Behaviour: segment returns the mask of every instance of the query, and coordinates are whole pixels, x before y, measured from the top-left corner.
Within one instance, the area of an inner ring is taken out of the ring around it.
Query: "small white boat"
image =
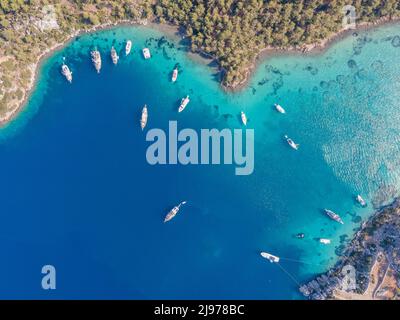
[[[241,120],[244,126],[245,125],[246,127],[247,123],[247,118],[244,112],[242,110],[241,113]]]
[[[319,242],[320,240],[320,244],[321,243],[326,245],[331,243],[331,240],[329,239],[320,238]]]
[[[178,205],[176,206],[170,211],[169,212],[166,216],[164,220],[164,223],[169,221],[174,218],[179,211],[181,206],[187,203],[185,202],[187,201],[184,201],[182,202]]]
[[[65,77],[69,83],[72,83],[72,73],[69,68],[64,62],[61,69],[61,72]]]
[[[132,42],[133,41],[129,40],[126,42],[125,51],[126,56],[129,55],[129,54],[131,51],[132,46]]]
[[[182,112],[186,107],[190,101],[189,96],[188,94],[185,99],[184,97],[181,101],[181,103],[178,109],[178,112]]]
[[[286,135],[284,137],[289,145],[289,146],[295,150],[298,150],[299,146],[299,144],[297,144],[291,139]]]
[[[362,195],[357,195],[356,200],[362,207],[366,207],[367,206],[366,201],[360,196]]]
[[[145,127],[147,123],[148,118],[148,114],[147,105],[144,105],[143,109],[142,110],[141,118],[140,123],[142,131]]]
[[[175,82],[177,80],[178,74],[178,70],[176,67],[173,71],[171,80],[173,81],[171,82]]]
[[[150,59],[151,57],[150,50],[147,48],[145,48],[142,50],[144,58],[146,59]]]
[[[275,107],[278,112],[284,114],[286,113],[285,109],[280,105],[278,104],[274,104]]]
[[[116,65],[118,63],[119,57],[117,54],[117,53],[114,47],[112,45],[111,52],[111,58],[114,65]]]
[[[266,252],[262,252],[260,253],[262,257],[268,260],[272,263],[278,263],[280,260],[280,258],[271,254],[270,254]]]

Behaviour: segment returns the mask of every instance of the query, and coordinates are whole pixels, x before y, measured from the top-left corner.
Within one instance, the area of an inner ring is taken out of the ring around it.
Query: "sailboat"
[[[99,72],[100,74],[101,64],[101,57],[100,52],[96,49],[92,51],[91,52],[91,59],[98,74]]]
[[[173,71],[171,80],[173,81],[171,82],[175,82],[177,80],[178,74],[178,70],[176,67]]]
[[[142,110],[141,118],[140,123],[142,131],[145,127],[147,123],[148,115],[147,105],[145,104]]]
[[[327,209],[324,209],[324,212],[333,220],[341,224],[345,224],[344,223],[339,215],[331,210]]]
[[[119,57],[117,54],[117,53],[114,47],[112,45],[111,52],[111,58],[114,65],[116,65],[118,63]]]
[[[129,55],[129,54],[131,51],[132,46],[132,42],[133,41],[129,40],[126,42],[125,51],[126,56]]]
[[[289,146],[295,150],[298,150],[299,146],[299,144],[297,144],[290,138],[286,135],[284,137],[289,145]]]
[[[187,98],[182,98],[181,103],[178,109],[178,112],[182,112],[186,107],[190,101],[189,96],[188,94],[186,97]]]
[[[244,112],[242,110],[241,113],[241,118],[243,125],[245,125],[246,127],[247,123],[247,118]]]
[[[362,195],[357,195],[356,200],[362,207],[366,207],[367,205],[366,201],[360,196]]]
[[[169,212],[166,216],[164,220],[164,223],[169,221],[174,218],[179,211],[181,206],[187,203],[185,202],[187,201],[184,201],[182,202],[178,205],[176,206],[170,211]]]

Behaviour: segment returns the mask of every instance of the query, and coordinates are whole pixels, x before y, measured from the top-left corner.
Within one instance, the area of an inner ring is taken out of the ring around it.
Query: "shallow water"
[[[1,201],[0,248],[4,258],[0,268],[1,298],[200,298],[289,299],[300,298],[296,282],[303,282],[332,265],[345,242],[374,208],[396,197],[399,183],[399,100],[400,48],[396,47],[400,26],[394,24],[348,37],[318,56],[281,56],[268,59],[260,65],[246,89],[238,93],[225,93],[219,87],[215,70],[188,58],[185,47],[157,31],[143,27],[122,27],[80,37],[43,63],[37,87],[26,108],[16,120],[0,131],[0,164],[4,168],[0,187]],[[251,176],[235,176],[233,165],[177,165],[149,166],[144,153],[149,144],[138,124],[141,108],[146,103],[149,108],[148,128],[168,128],[168,120],[178,120],[178,128],[240,128],[240,111],[244,110],[255,133],[255,170]],[[55,265],[57,272],[57,289],[52,291],[41,290],[41,267],[46,264]],[[90,61],[89,52],[96,45],[102,53],[103,65],[100,75],[96,74]],[[165,213],[182,200],[189,202],[174,220],[167,224],[162,223]],[[282,256],[282,266],[292,277],[258,255],[263,250]],[[59,73],[63,55],[73,72],[74,82],[70,86]],[[342,226],[330,220],[320,211],[327,207],[341,214],[346,223]],[[113,66],[109,57],[111,44],[121,51],[119,65]],[[180,99],[189,93],[192,101],[181,115],[176,112]],[[370,203],[367,209],[360,209],[353,201],[358,192]],[[291,150],[283,139],[285,133],[301,145],[298,151]],[[169,81],[171,71],[178,62],[180,70],[178,81],[174,84]],[[131,56],[125,57],[123,51],[125,39],[133,39]],[[147,61],[142,59],[141,50],[145,45],[151,49],[153,57]],[[278,114],[272,106],[277,101],[288,111],[286,115]],[[315,240],[320,237],[332,239],[332,245],[324,246]],[[293,236],[303,231],[307,236],[300,241]]]

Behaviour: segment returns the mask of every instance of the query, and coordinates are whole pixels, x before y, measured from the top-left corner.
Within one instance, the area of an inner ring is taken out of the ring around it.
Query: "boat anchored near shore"
[[[144,130],[145,126],[146,126],[148,118],[148,114],[147,105],[145,104],[142,110],[141,118],[140,123],[141,129]]]
[[[173,71],[171,81],[174,82],[177,80],[178,74],[178,70],[176,67]]]
[[[98,74],[99,73],[100,73],[102,61],[101,63],[101,57],[100,52],[96,49],[92,51],[91,52],[91,59],[95,68]]]
[[[125,55],[128,56],[130,54],[132,46],[132,42],[133,41],[129,40],[126,42],[125,51]]]
[[[286,113],[285,109],[280,105],[278,104],[274,104],[274,105],[276,109],[279,113],[284,114]]]
[[[112,45],[111,52],[111,58],[114,65],[116,65],[118,63],[119,57],[114,47]]]
[[[260,255],[264,258],[268,260],[272,263],[278,263],[280,260],[280,258],[269,253],[265,252],[261,252]]]
[[[246,127],[247,123],[247,119],[246,115],[242,110],[241,113],[241,120],[244,126],[245,125]]]
[[[72,84],[72,73],[69,68],[64,62],[61,68],[61,72],[70,84],[71,82]]]
[[[185,202],[187,201],[183,201],[178,205],[176,206],[170,211],[169,212],[166,216],[164,220],[164,223],[169,221],[174,218],[179,211],[181,206],[187,203]]]
[[[338,214],[328,209],[324,209],[325,214],[326,214],[333,220],[341,224],[345,224],[344,223],[341,218]]]
[[[366,207],[367,205],[366,201],[360,196],[362,195],[358,195],[356,196],[356,200],[361,206],[362,207]]]
[[[319,241],[321,243],[327,245],[331,243],[331,240],[330,239],[320,238]]]
[[[189,96],[188,94],[186,97],[187,98],[182,98],[181,103],[178,109],[178,112],[182,112],[186,107],[190,101]]]
[[[149,48],[144,48],[142,51],[144,58],[145,59],[150,59],[151,57],[150,51]]]

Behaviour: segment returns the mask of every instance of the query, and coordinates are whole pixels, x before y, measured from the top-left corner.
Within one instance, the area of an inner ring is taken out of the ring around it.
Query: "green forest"
[[[190,43],[190,50],[197,53],[202,53],[216,60],[220,66],[222,83],[226,87],[234,88],[246,80],[254,60],[262,49],[270,47],[279,48],[295,47],[300,49],[307,45],[319,42],[342,29],[343,6],[350,4],[356,8],[357,22],[375,22],[382,18],[391,19],[400,16],[400,1],[392,0],[358,0],[354,1],[336,0],[296,0],[292,1],[276,0],[118,0],[110,1],[96,0],[0,0],[0,117],[22,102],[29,87],[35,64],[43,51],[66,40],[72,34],[101,25],[122,22],[140,23],[151,21],[178,26]],[[44,28],[40,23],[47,13],[47,4],[53,8],[56,19],[56,27]]]

